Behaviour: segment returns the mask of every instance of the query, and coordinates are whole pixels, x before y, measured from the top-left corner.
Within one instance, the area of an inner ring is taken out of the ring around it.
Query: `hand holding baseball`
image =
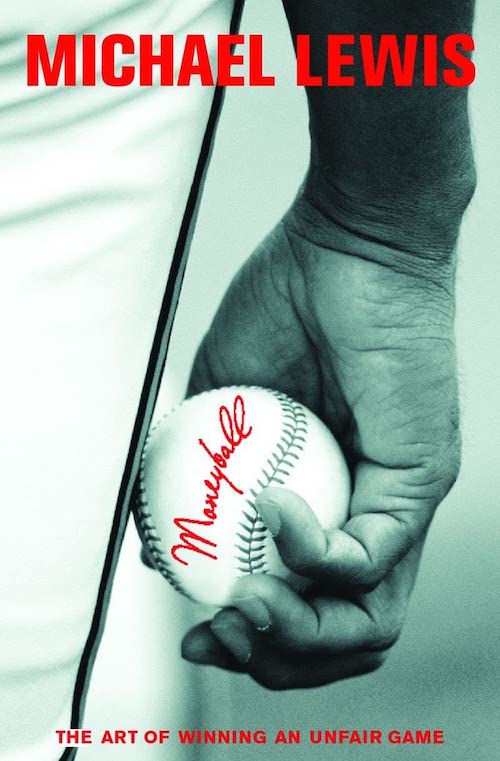
[[[346,453],[354,478],[349,520],[342,529],[324,530],[319,526],[310,507],[293,493],[278,489],[262,492],[255,505],[273,535],[282,560],[289,569],[314,581],[314,586],[302,596],[292,590],[286,582],[269,574],[256,574],[241,580],[233,593],[232,605],[187,634],[182,651],[188,660],[246,672],[271,689],[316,686],[377,668],[400,633],[426,533],[434,511],[453,483],[459,464],[456,373],[453,328],[453,268],[448,261],[433,264],[433,280],[421,275],[423,264],[402,252],[394,253],[330,227],[325,246],[315,225],[308,242],[296,207],[241,270],[230,287],[197,356],[192,375],[190,393],[232,384],[254,384],[281,390],[305,404],[327,423]],[[382,261],[385,255],[394,256],[389,266]]]
[[[195,601],[221,606],[231,603],[233,590],[239,579],[252,574],[271,573],[285,579],[295,588],[305,591],[309,580],[292,572],[281,560],[271,536],[254,504],[265,487],[281,485],[294,490],[313,504],[318,524],[325,528],[341,527],[347,519],[350,488],[348,469],[339,446],[325,425],[304,406],[280,392],[256,387],[224,387],[191,397],[161,419],[150,432],[142,456],[135,505],[136,523],[151,562],[175,588]]]

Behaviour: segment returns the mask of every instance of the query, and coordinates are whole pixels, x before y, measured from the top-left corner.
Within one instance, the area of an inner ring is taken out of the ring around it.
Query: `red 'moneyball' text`
[[[232,456],[237,449],[252,433],[253,427],[245,428],[245,405],[242,395],[237,395],[234,400],[232,410],[223,405],[219,409],[219,416],[220,431],[223,437],[223,443],[216,449],[212,450],[201,437],[198,442],[214,465],[208,476],[203,482],[205,490],[204,508],[202,512],[203,518],[174,517],[173,522],[179,532],[180,543],[175,545],[171,549],[171,555],[175,560],[183,565],[188,565],[188,561],[179,556],[180,550],[195,552],[216,561],[217,557],[209,548],[215,549],[217,544],[202,534],[207,528],[212,527],[217,519],[217,510],[221,486],[225,483],[227,487],[239,495],[244,494],[242,490],[237,486],[225,471]]]

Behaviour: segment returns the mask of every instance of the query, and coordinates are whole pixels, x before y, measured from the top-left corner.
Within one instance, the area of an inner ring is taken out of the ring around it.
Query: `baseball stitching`
[[[133,501],[134,507],[134,515],[137,528],[140,537],[143,543],[147,548],[148,555],[154,566],[175,589],[190,599],[194,599],[185,589],[174,573],[170,565],[164,558],[165,552],[160,546],[162,542],[157,528],[153,522],[151,513],[149,512],[144,483],[144,449],[140,466],[139,474],[135,484]],[[153,428],[150,433],[155,429]]]
[[[268,530],[255,507],[255,501],[260,490],[273,485],[282,486],[297,462],[306,442],[307,428],[307,418],[303,406],[279,391],[268,390],[277,400],[281,408],[283,420],[281,434],[277,443],[256,481],[256,488],[249,489],[252,499],[245,499],[250,510],[243,510],[244,520],[239,523],[242,533],[237,534],[242,544],[235,544],[237,569],[241,574],[268,573],[264,549]],[[139,472],[134,489],[133,508],[136,525],[141,539],[155,568],[161,573],[174,588],[190,599],[194,599],[185,589],[165,557],[165,551],[161,548],[162,540],[149,512],[144,481],[144,465],[147,446],[154,431],[166,416],[163,416],[149,432],[141,457]],[[248,387],[250,391],[259,387]]]
[[[261,469],[261,474],[256,483],[261,490],[272,485],[282,486],[286,482],[282,479],[289,476],[295,465],[291,460],[297,461],[306,441],[307,427],[307,420],[305,412],[301,405],[282,393],[275,391],[270,391],[278,401],[282,411],[283,422],[281,436],[274,450],[267,461],[267,466]],[[249,490],[253,499],[245,499],[252,512],[242,510],[245,521],[238,523],[244,533],[237,533],[238,538],[244,543],[234,545],[237,552],[235,559],[238,564],[236,569],[244,574],[261,573],[268,573],[264,549],[268,530],[254,505],[259,492],[253,488]]]

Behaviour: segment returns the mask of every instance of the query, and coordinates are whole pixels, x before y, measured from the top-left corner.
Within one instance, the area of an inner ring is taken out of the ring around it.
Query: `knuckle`
[[[380,567],[377,565],[370,565],[363,569],[363,573],[353,580],[354,581],[353,585],[358,592],[366,594],[374,591],[385,577],[388,569],[384,566]]]
[[[440,502],[447,495],[456,481],[460,472],[461,458],[461,447],[460,438],[458,434],[453,439],[442,443],[436,449],[434,456],[427,458],[424,462],[422,468],[423,478],[425,482],[433,486],[437,498]]]
[[[279,549],[281,558],[287,567],[292,571],[298,575],[307,578],[314,578],[315,571],[318,561],[312,552],[298,549],[297,547],[285,547],[284,544],[279,544]]]
[[[387,621],[379,623],[376,627],[371,642],[371,648],[374,652],[383,653],[387,652],[392,649],[399,639],[401,632],[401,627],[399,622]]]
[[[458,429],[450,436],[444,437],[421,451],[415,456],[414,463],[407,475],[406,483],[415,497],[421,502],[426,504],[433,510],[441,502],[451,489],[459,475],[461,462],[461,439]]]
[[[375,614],[372,619],[372,626],[366,644],[368,651],[381,653],[389,651],[396,644],[400,637],[405,618],[404,609],[389,602],[383,603],[380,599],[383,595],[376,595],[372,597],[372,611],[375,607]],[[377,596],[379,599],[377,603]]]

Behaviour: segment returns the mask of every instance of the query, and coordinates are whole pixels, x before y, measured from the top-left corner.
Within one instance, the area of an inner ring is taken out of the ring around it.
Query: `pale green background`
[[[127,615],[112,610],[100,660],[112,662],[125,626],[136,650],[126,666],[120,654],[117,681],[101,678],[97,669],[86,725],[118,726],[110,713],[115,701],[121,726],[178,726],[173,705],[182,701],[182,679],[190,675],[201,688],[203,715],[198,726],[230,728],[303,728],[444,728],[447,745],[427,748],[316,746],[281,747],[257,746],[203,748],[200,759],[260,759],[281,755],[296,759],[427,759],[445,761],[492,761],[500,756],[500,631],[499,492],[500,300],[499,218],[500,196],[498,187],[500,92],[498,37],[500,13],[495,0],[479,2],[475,32],[477,76],[471,95],[479,186],[463,226],[458,283],[458,330],[464,446],[463,468],[458,482],[433,523],[404,632],[386,666],[376,674],[317,690],[273,694],[251,683],[248,678],[228,676],[210,669],[184,666],[180,684],[158,659],[178,642],[164,621],[190,613],[167,592],[161,578],[147,602],[136,600]],[[267,68],[279,76],[276,89],[229,89],[206,186],[175,331],[166,379],[170,396],[180,398],[193,353],[233,272],[290,204],[306,168],[308,148],[307,117],[303,93],[293,85],[293,51],[279,2],[266,3],[248,0],[241,31],[260,33],[265,36]],[[82,754],[82,759],[148,758],[187,761],[191,754],[170,746],[164,749],[110,749],[99,754]],[[135,693],[129,684],[136,659],[149,663],[148,690],[142,693],[136,675]],[[126,576],[119,570],[116,597],[131,595],[127,582],[138,574],[135,564]],[[154,605],[156,615],[145,634],[139,623]],[[191,726],[197,726],[197,706],[193,700]]]

